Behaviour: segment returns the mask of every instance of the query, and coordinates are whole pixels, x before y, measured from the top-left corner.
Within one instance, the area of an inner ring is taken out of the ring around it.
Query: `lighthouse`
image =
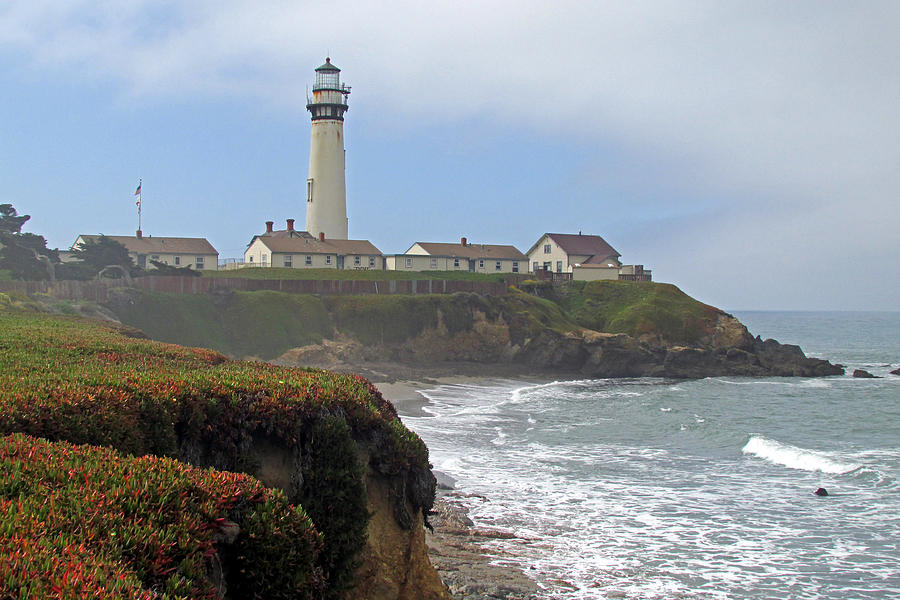
[[[347,98],[351,88],[340,81],[340,70],[327,57],[325,63],[317,68],[315,82],[312,88],[312,96],[308,98],[307,108],[310,112],[312,121],[308,179],[307,180],[306,231],[314,236],[344,240],[348,239],[348,226],[346,205],[345,154],[343,128],[344,113],[348,110]]]

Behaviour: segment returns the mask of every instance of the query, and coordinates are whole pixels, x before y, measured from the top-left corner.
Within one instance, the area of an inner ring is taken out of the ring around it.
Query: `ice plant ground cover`
[[[178,434],[192,429],[198,434],[222,435],[211,441],[224,449],[237,449],[241,436],[256,431],[286,437],[297,434],[303,419],[320,413],[322,408],[341,413],[355,434],[365,438],[375,431],[392,450],[391,465],[399,469],[411,466],[427,467],[427,450],[418,437],[402,426],[392,405],[363,377],[312,369],[289,368],[251,361],[231,361],[217,352],[126,337],[121,331],[84,320],[31,313],[0,312],[0,433],[21,432],[54,440],[107,445],[135,454],[177,455]]]
[[[322,538],[302,509],[291,507],[281,492],[268,489],[247,475],[198,469],[172,459],[153,457],[132,458],[108,448],[52,442],[19,434],[0,437],[0,596],[7,598],[218,598],[220,581],[216,581],[214,563],[233,572],[254,573],[253,581],[234,578],[228,589],[242,597],[318,597],[324,584],[317,560]],[[222,530],[236,523],[242,530],[233,547],[216,544]]]
[[[356,470],[361,442],[373,458],[369,467],[396,482],[395,499],[403,507],[408,500],[416,511],[431,509],[434,485],[407,485],[408,481],[427,481],[428,453],[420,439],[401,424],[394,409],[369,382],[358,376],[230,360],[216,352],[177,346],[131,337],[134,333],[79,319],[57,317],[20,310],[0,310],[0,434],[20,433],[55,441],[106,446],[137,456],[175,457],[200,466],[255,473],[252,449],[261,438],[291,454],[302,457],[302,480],[318,483],[285,490],[291,502],[302,504],[323,537],[319,563],[331,591],[348,583],[358,553],[365,542],[367,514],[361,467]]]

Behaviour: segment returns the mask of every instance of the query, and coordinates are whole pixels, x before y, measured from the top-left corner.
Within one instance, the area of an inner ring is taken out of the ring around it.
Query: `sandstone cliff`
[[[695,378],[726,375],[751,376],[821,376],[843,374],[843,368],[820,359],[806,357],[799,347],[753,337],[737,319],[722,311],[694,301],[670,285],[662,291],[677,298],[680,306],[673,308],[658,299],[627,306],[642,313],[629,330],[627,322],[611,322],[611,329],[624,329],[628,332],[598,331],[580,324],[593,321],[564,310],[565,304],[515,291],[502,298],[487,299],[459,296],[451,308],[455,325],[448,326],[448,306],[435,306],[433,326],[424,326],[416,333],[398,339],[372,340],[351,325],[342,329],[336,339],[289,350],[275,361],[285,364],[308,364],[338,368],[371,368],[376,372],[379,364],[393,362],[422,367],[442,366],[449,370],[490,372],[491,367],[530,373],[567,373],[590,377],[656,377]],[[364,322],[377,322],[376,317],[359,308]]]
[[[447,295],[311,297],[270,292],[233,292],[185,297],[128,290],[120,291],[108,306],[124,323],[145,330],[153,339],[211,347],[238,357],[255,357],[287,364],[320,366],[330,368],[366,368],[366,364],[389,363],[417,366],[457,365],[463,370],[493,367],[528,372],[564,372],[594,377],[661,376],[690,378],[725,375],[823,376],[843,373],[842,368],[819,359],[807,358],[799,348],[753,337],[735,317],[687,296],[673,285],[647,282],[600,281],[557,284],[527,283],[500,296],[481,296],[467,292]]]

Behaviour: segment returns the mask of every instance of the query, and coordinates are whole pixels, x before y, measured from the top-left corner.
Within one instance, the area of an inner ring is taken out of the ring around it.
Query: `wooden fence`
[[[333,295],[396,294],[449,294],[459,292],[471,292],[483,295],[500,295],[506,292],[509,285],[518,283],[523,277],[511,276],[504,282],[426,279],[422,280],[385,280],[381,281],[351,280],[260,280],[251,279],[166,276],[147,276],[133,279],[130,287],[150,291],[181,294],[211,293],[217,290],[230,290],[251,291],[268,290],[299,294]],[[109,290],[127,286],[124,280],[105,279],[101,281],[0,281],[0,292],[14,291],[30,295],[45,294],[55,298],[70,300],[86,300],[103,303],[108,300]]]

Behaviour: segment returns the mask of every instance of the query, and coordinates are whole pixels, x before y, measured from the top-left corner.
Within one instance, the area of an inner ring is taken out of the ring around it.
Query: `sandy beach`
[[[483,544],[495,538],[516,539],[510,532],[478,527],[468,518],[466,505],[472,498],[463,492],[454,488],[454,481],[445,473],[435,472],[438,482],[438,492],[434,513],[428,518],[435,531],[426,533],[429,557],[454,599],[461,600],[492,599],[517,600],[536,600],[544,598],[535,582],[518,568],[505,563],[504,556],[489,552]],[[484,377],[462,376],[438,376],[433,378],[424,376],[418,380],[381,382],[373,381],[383,395],[393,403],[401,417],[408,416],[426,416],[427,399],[416,390],[444,384],[484,382]],[[478,498],[482,502],[488,499]]]

